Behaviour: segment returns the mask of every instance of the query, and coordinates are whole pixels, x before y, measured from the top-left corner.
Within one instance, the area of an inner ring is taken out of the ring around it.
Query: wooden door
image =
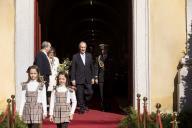
[[[36,55],[41,48],[41,26],[39,12],[39,4],[38,0],[34,0],[35,4],[34,2],[34,56],[36,56]]]

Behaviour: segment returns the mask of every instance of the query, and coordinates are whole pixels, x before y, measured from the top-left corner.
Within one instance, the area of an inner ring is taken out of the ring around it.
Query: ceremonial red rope
[[[13,111],[12,109],[13,113],[13,114],[11,118],[11,122],[13,122],[15,120],[16,116],[16,105],[14,101],[13,106]]]
[[[7,105],[5,112],[3,114],[0,118],[0,125],[4,120],[5,118],[8,114],[8,107]]]
[[[10,118],[11,123],[13,123],[15,121],[16,115],[16,105],[14,100],[14,96],[12,99],[12,114]],[[8,104],[5,111],[0,117],[0,124],[4,121],[6,117],[9,113],[10,108],[10,104]],[[11,101],[10,102],[11,104]]]
[[[163,128],[162,121],[161,120],[161,116],[159,112],[156,117],[156,121],[156,122],[159,126],[159,128]],[[148,122],[149,121],[155,121],[155,120],[154,120],[151,118],[149,113],[145,107],[144,109],[144,113],[146,112]],[[144,121],[144,116],[143,118],[144,114],[141,115],[143,117],[141,121]]]
[[[159,112],[156,118],[156,122],[159,124],[159,128],[163,128],[162,121],[161,120],[161,116]]]

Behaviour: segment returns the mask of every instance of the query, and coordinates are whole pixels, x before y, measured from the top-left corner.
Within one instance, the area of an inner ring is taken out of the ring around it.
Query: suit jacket
[[[71,78],[72,82],[74,79],[76,82],[76,84],[83,84],[87,83],[89,84],[91,83],[91,79],[95,78],[94,77],[94,68],[93,63],[92,56],[91,54],[86,52],[85,55],[85,66],[81,58],[80,53],[78,53],[74,55],[73,56],[72,62],[71,73]]]
[[[35,60],[34,61],[34,65],[37,65],[40,71],[40,74],[43,76],[47,76],[51,75],[51,70],[49,61],[46,55],[45,56],[45,52],[44,54],[41,50],[36,56]]]

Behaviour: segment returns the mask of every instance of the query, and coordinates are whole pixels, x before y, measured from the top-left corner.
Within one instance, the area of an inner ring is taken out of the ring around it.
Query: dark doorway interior
[[[78,45],[79,41],[83,40],[87,42],[88,46],[88,50],[92,47],[92,53],[95,57],[98,53],[98,44],[102,42],[106,43],[110,45],[110,50],[116,63],[115,69],[110,69],[116,71],[114,79],[115,80],[114,85],[111,86],[115,97],[113,100],[115,105],[123,107],[132,105],[132,95],[133,75],[132,66],[133,68],[132,49],[132,2],[127,0],[120,0],[122,1],[114,0],[53,0],[39,0],[39,12],[41,27],[42,38],[41,36],[42,41],[47,40],[51,42],[56,49],[57,55],[62,63],[63,58],[69,57],[71,59],[72,55],[78,51]]]

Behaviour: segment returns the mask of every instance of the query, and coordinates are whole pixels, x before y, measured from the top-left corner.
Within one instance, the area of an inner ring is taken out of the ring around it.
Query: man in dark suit
[[[72,85],[77,87],[77,98],[78,104],[80,108],[80,112],[81,114],[85,112],[87,108],[86,104],[91,98],[93,94],[92,84],[94,84],[94,68],[93,64],[92,55],[91,54],[86,52],[87,45],[86,44],[84,41],[81,41],[79,45],[79,48],[80,52],[73,55],[72,64],[71,73],[71,77]]]
[[[51,74],[51,70],[49,60],[47,54],[49,51],[51,47],[51,43],[46,41],[45,40],[42,44],[42,48],[37,54],[34,61],[34,65],[37,65],[40,71],[40,75],[44,77],[43,78],[45,82],[47,94],[47,98],[50,97],[50,92],[47,91],[49,84],[49,77]],[[49,103],[48,99],[47,100]]]

